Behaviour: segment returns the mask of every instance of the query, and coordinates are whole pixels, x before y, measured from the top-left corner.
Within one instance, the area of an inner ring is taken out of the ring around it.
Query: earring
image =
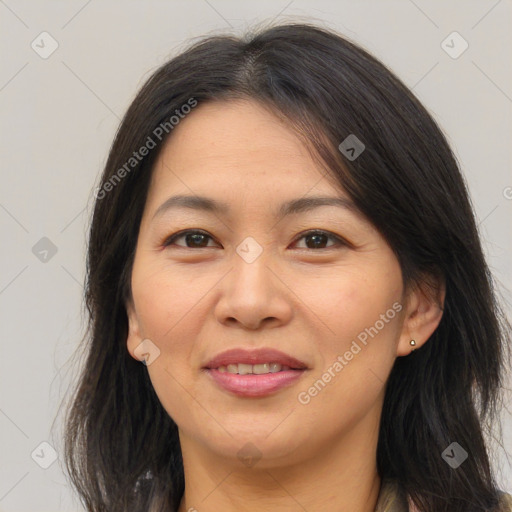
[[[410,340],[410,344],[411,346],[415,346],[416,345],[416,341],[414,340]],[[417,349],[413,348],[411,351],[411,352]]]

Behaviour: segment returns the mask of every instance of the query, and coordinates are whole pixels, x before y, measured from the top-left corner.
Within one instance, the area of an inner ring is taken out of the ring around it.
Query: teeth
[[[278,363],[266,363],[253,365],[238,363],[240,364],[230,364],[226,366],[219,366],[218,371],[222,373],[228,372],[228,373],[244,375],[249,374],[254,374],[258,375],[272,373],[276,373],[280,371],[284,371],[292,369],[288,366],[282,365]]]
[[[238,364],[238,372],[240,375],[244,375],[250,373],[252,373],[252,365],[244,364]]]
[[[265,374],[270,372],[269,367],[270,367],[270,363],[266,363],[264,364],[259,364],[253,365],[252,369],[252,373],[257,374]]]

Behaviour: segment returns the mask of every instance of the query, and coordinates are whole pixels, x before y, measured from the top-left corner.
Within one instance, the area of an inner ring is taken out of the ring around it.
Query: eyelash
[[[165,247],[169,247],[177,240],[189,234],[199,234],[204,235],[213,240],[213,237],[206,232],[194,229],[188,229],[176,233],[166,238],[162,244]],[[342,238],[327,231],[321,230],[310,230],[300,234],[300,235],[295,241],[295,243],[309,235],[318,234],[327,236],[328,238],[337,242],[341,246],[349,246],[350,244]],[[319,249],[301,248],[303,250],[314,250],[312,251],[335,249],[336,245]],[[182,246],[176,246],[185,249],[197,249],[212,248],[210,247],[198,247],[198,248]]]

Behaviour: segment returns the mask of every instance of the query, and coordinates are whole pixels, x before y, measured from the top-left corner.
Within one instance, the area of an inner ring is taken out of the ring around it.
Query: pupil
[[[318,242],[319,242],[318,238],[321,237],[326,238],[326,235],[322,234],[315,234],[311,235],[308,235],[307,238],[311,240],[312,239],[317,240],[313,242],[314,246],[314,247],[318,248],[320,246],[318,245],[325,245],[320,242],[320,244]]]
[[[200,242],[202,237],[204,243],[205,237],[204,235],[199,233],[194,233],[196,234],[191,234],[187,235],[187,242],[189,242],[191,238],[192,240],[192,244],[195,246],[203,246],[206,244],[197,243],[195,242]]]
[[[198,233],[192,234],[187,234],[187,246],[190,241],[195,247],[204,247],[207,243],[205,235]],[[315,234],[311,235],[307,235],[306,239],[313,242],[313,247],[316,248],[320,247],[325,247],[326,235],[322,234]],[[310,244],[307,244],[309,248]],[[321,242],[323,238],[323,243]]]

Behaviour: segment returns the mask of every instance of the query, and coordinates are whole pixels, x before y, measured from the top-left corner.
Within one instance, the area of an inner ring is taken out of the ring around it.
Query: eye
[[[214,239],[207,233],[200,230],[185,230],[174,234],[167,238],[163,243],[164,247],[175,245],[179,247],[192,248],[204,248],[208,247],[208,241]],[[306,243],[306,249],[328,249],[336,246],[336,244],[326,247],[325,244],[329,239],[334,241],[343,246],[348,245],[343,239],[331,233],[320,230],[311,230],[302,234],[297,240],[305,239]],[[174,243],[181,238],[185,238],[185,245],[176,244]]]
[[[165,247],[173,245],[175,241],[185,237],[185,246],[177,244],[179,247],[192,248],[202,248],[207,247],[208,240],[213,238],[205,232],[198,230],[185,230],[174,234],[167,238],[163,243]],[[190,243],[192,245],[187,245]]]
[[[336,246],[332,246],[325,247],[325,242],[329,239],[333,240],[339,244],[337,245],[348,245],[345,241],[339,237],[331,233],[325,231],[319,230],[312,230],[302,234],[297,240],[306,239],[306,249],[329,249]]]

